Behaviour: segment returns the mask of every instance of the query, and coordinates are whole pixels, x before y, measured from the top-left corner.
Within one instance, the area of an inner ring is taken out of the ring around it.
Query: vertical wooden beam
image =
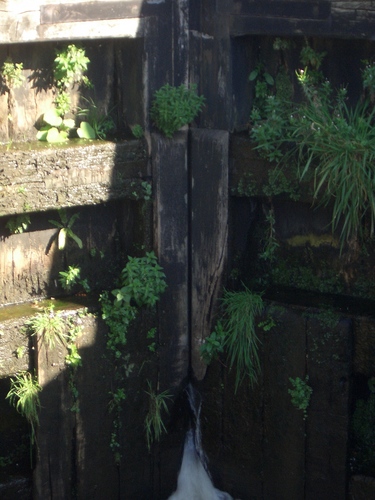
[[[206,366],[202,361],[200,355],[200,348],[205,338],[211,333],[227,252],[228,187],[228,155],[229,133],[221,130],[213,130],[191,129],[191,154],[190,158],[192,191],[191,198],[191,298],[192,302],[191,321],[192,328],[191,337],[191,361],[193,374],[199,381],[205,376]]]
[[[55,348],[49,348],[42,342],[42,338],[38,337],[36,348],[38,380],[43,390],[40,394],[41,410],[39,418],[39,428],[37,434],[37,461],[33,479],[33,498],[40,500],[44,499],[65,500],[71,498],[72,440],[74,421],[74,415],[70,412],[71,402],[68,387],[67,374],[65,368],[65,359],[66,349],[58,342]]]
[[[162,390],[179,385],[188,376],[189,362],[188,314],[188,191],[187,148],[188,131],[183,131],[176,134],[173,139],[167,139],[157,134],[152,134],[153,172],[155,199],[155,246],[160,262],[166,275],[168,287],[161,300],[159,307],[159,319],[160,365],[160,385]]]

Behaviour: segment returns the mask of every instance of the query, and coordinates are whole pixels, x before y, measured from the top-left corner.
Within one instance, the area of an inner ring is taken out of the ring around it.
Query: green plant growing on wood
[[[109,328],[107,347],[114,352],[117,358],[121,357],[121,347],[126,345],[126,336],[129,325],[137,317],[137,307],[146,306],[154,306],[166,288],[165,276],[154,252],[148,252],[145,257],[128,257],[128,262],[121,273],[119,281],[119,288],[112,290],[111,295],[107,292],[103,293],[100,298],[102,309],[102,316]]]
[[[65,346],[68,338],[66,331],[64,319],[54,311],[54,305],[51,303],[49,307],[44,309],[43,312],[37,314],[28,321],[27,324],[31,330],[32,336],[36,336],[45,346],[47,348],[54,348],[57,342]]]
[[[260,369],[260,362],[258,351],[260,342],[255,330],[256,324],[256,318],[262,313],[264,306],[261,295],[253,292],[244,286],[244,290],[240,291],[231,291],[225,290],[223,295],[222,302],[223,311],[222,326],[225,333],[225,338],[224,347],[228,354],[229,364],[230,369],[235,368],[236,373],[235,382],[235,393],[244,379],[247,377],[252,385],[256,382]]]
[[[220,354],[224,352],[224,348],[226,336],[226,332],[225,332],[221,321],[218,321],[212,333],[206,338],[204,342],[200,347],[200,353],[202,358],[206,364],[210,364],[213,360],[219,358]]]
[[[18,373],[10,379],[10,389],[6,397],[9,401],[11,405],[15,407],[20,414],[25,417],[29,424],[31,429],[30,437],[31,447],[36,441],[36,430],[39,424],[39,414],[40,404],[39,393],[42,389],[38,382],[37,377],[27,371],[23,371]]]
[[[80,278],[80,274],[81,270],[79,267],[73,266],[69,266],[67,271],[60,271],[59,273],[60,277],[59,280],[61,285],[64,290],[70,291],[77,283]]]
[[[58,246],[59,250],[64,250],[66,246],[67,239],[72,239],[78,246],[81,250],[83,248],[83,244],[81,239],[73,232],[72,227],[79,216],[79,213],[73,214],[68,220],[68,215],[65,209],[59,209],[58,212],[61,221],[52,220],[48,220],[51,224],[58,228],[57,236],[58,242]]]
[[[162,435],[166,430],[163,418],[163,413],[169,414],[167,401],[171,399],[171,396],[168,391],[157,394],[152,388],[150,381],[148,380],[148,384],[149,390],[144,392],[148,395],[149,402],[147,416],[146,414],[144,425],[146,433],[147,447],[150,452],[153,442],[159,441]]]
[[[309,405],[311,396],[314,390],[308,384],[309,379],[308,374],[304,380],[298,377],[294,378],[288,378],[293,387],[292,389],[288,389],[288,392],[291,396],[291,401],[294,406],[299,410],[303,411],[303,415],[304,421],[307,417],[307,409]]]
[[[30,216],[27,214],[19,214],[9,219],[6,224],[7,229],[9,230],[11,234],[20,234],[27,230],[31,222]]]
[[[72,119],[65,119],[62,117],[57,109],[51,109],[43,114],[43,120],[44,124],[37,133],[37,139],[41,141],[46,141],[51,143],[55,143],[68,141],[70,132],[75,126],[75,121]]]
[[[42,127],[37,133],[37,139],[43,141],[54,143],[64,142],[68,140],[74,129],[80,138],[87,139],[96,139],[96,133],[88,122],[83,121],[76,130],[75,120],[71,118],[64,118],[66,114],[71,111],[71,102],[69,90],[74,84],[90,86],[90,82],[85,73],[91,60],[86,55],[84,49],[73,44],[71,44],[61,50],[56,52],[56,56],[53,65],[53,71],[56,93],[54,104],[55,108],[48,110],[42,117],[43,123]]]
[[[18,359],[22,359],[25,353],[26,349],[26,347],[24,346],[20,346],[15,349],[15,354],[17,358]]]
[[[372,166],[375,159],[375,137],[374,124],[375,110],[366,103],[358,102],[354,108],[349,108],[345,102],[347,92],[341,91],[335,103],[332,89],[327,83],[322,85],[317,94],[307,83],[303,83],[308,101],[299,114],[304,117],[299,124],[297,118],[294,124],[293,137],[296,143],[296,154],[299,159],[302,179],[312,168],[315,176],[314,198],[319,199],[321,204],[326,206],[333,201],[332,222],[332,231],[339,229],[341,245],[353,238],[362,235],[363,220],[369,214],[370,234],[374,233],[375,213],[375,196]]]
[[[22,73],[23,69],[23,63],[14,63],[9,57],[3,64],[1,69],[1,73],[4,84],[8,92],[12,88],[17,88],[21,87],[25,79]]]
[[[161,267],[157,262],[157,258],[154,252],[146,252],[146,257],[128,257],[128,263],[122,271],[120,279],[121,286],[117,289],[113,290],[112,294],[116,297],[116,301],[130,304],[131,299],[135,301],[138,307],[145,306],[154,306],[166,288],[165,275]]]
[[[184,84],[178,87],[174,87],[167,84],[155,92],[150,113],[151,117],[157,128],[163,132],[168,138],[172,138],[174,134],[183,126],[189,124],[196,117],[203,107],[205,102],[204,96],[198,96],[197,91],[197,85],[192,85],[188,89]]]
[[[108,113],[102,113],[92,98],[87,99],[83,97],[83,99],[87,104],[87,108],[80,108],[77,115],[80,119],[83,118],[79,128],[77,129],[77,133],[80,138],[92,139],[96,139],[105,140],[109,134],[113,133],[116,127],[114,121],[110,115],[111,111]]]
[[[276,252],[278,247],[280,246],[277,239],[276,234],[276,230],[275,225],[276,223],[274,211],[273,207],[271,206],[268,211],[265,218],[268,225],[267,233],[266,233],[263,246],[263,251],[259,254],[260,259],[266,260],[272,263],[276,258]]]
[[[73,317],[69,317],[67,321],[67,328],[68,332],[66,341],[66,345],[68,352],[65,357],[65,364],[67,365],[69,372],[68,384],[72,398],[72,405],[69,411],[76,413],[80,413],[79,398],[79,392],[77,386],[77,381],[76,377],[78,368],[82,365],[82,359],[78,349],[77,340],[82,331],[82,325],[77,323],[77,319]]]
[[[83,84],[87,86],[92,85],[85,74],[88,69],[90,59],[87,57],[84,49],[73,44],[70,44],[61,50],[56,52],[56,56],[53,65],[53,71],[54,79],[58,92],[58,96],[56,102],[58,110],[62,116],[69,111],[71,106],[68,89],[75,84]]]
[[[141,139],[144,135],[144,131],[141,125],[137,124],[136,124],[131,127],[131,131],[133,135],[136,139]]]
[[[75,285],[80,285],[86,293],[90,292],[91,290],[89,283],[87,279],[81,279],[81,271],[80,267],[76,266],[69,266],[67,270],[58,272],[60,276],[59,281],[63,289],[70,292]]]
[[[120,395],[125,394],[123,386],[126,377],[130,376],[135,364],[129,361],[130,355],[124,353],[124,348],[127,342],[127,333],[130,325],[136,318],[140,307],[154,307],[166,287],[165,276],[154,252],[149,252],[143,257],[128,257],[128,262],[122,271],[118,281],[118,287],[110,292],[103,292],[100,297],[103,318],[108,326],[107,349],[114,355],[116,367],[116,387],[111,392],[110,410],[114,413],[113,427],[110,445],[116,464],[121,461],[120,444],[120,434],[122,425],[121,414],[122,408],[121,403],[123,399]],[[154,338],[156,329],[151,329],[147,338]],[[148,349],[152,352],[156,347],[154,341]]]
[[[362,236],[364,223],[368,223],[370,236],[374,233],[375,219],[375,192],[372,168],[375,158],[375,134],[374,130],[375,114],[372,100],[373,92],[372,75],[374,71],[368,61],[362,75],[364,90],[369,92],[370,100],[359,98],[356,105],[348,107],[346,89],[342,88],[335,92],[329,82],[324,80],[320,69],[324,54],[316,52],[307,44],[302,51],[301,59],[306,68],[296,71],[297,79],[303,91],[304,100],[300,105],[271,94],[265,97],[261,107],[255,104],[251,116],[253,124],[251,134],[261,155],[277,164],[280,169],[294,164],[297,168],[297,176],[300,181],[314,179],[314,198],[319,204],[332,207],[332,230],[340,233],[341,251],[345,243]]]

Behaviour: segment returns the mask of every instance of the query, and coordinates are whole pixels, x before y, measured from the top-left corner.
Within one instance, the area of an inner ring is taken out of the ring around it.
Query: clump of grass
[[[167,390],[158,394],[152,389],[150,381],[148,381],[149,390],[144,392],[149,396],[149,408],[145,420],[145,429],[148,449],[150,450],[151,446],[154,441],[159,441],[163,432],[166,432],[166,428],[163,421],[162,413],[169,413],[167,402],[171,397]]]
[[[224,316],[222,320],[222,326],[225,333],[225,337],[224,346],[228,354],[229,366],[231,370],[234,366],[236,371],[235,386],[235,392],[246,376],[252,386],[257,380],[258,374],[260,370],[260,361],[258,351],[260,341],[257,336],[255,329],[256,324],[256,317],[262,313],[263,307],[263,301],[261,295],[253,292],[244,286],[244,291],[231,291],[225,290],[222,300],[222,304],[224,311]]]
[[[53,303],[49,307],[45,308],[43,312],[36,315],[28,321],[28,325],[32,331],[32,335],[37,337],[47,348],[54,348],[57,342],[58,342],[65,346],[68,337],[65,331],[65,323],[62,317],[55,313]]]
[[[10,379],[10,389],[6,397],[12,406],[14,406],[19,413],[26,418],[31,428],[30,440],[32,445],[36,442],[36,429],[39,424],[39,417],[38,413],[40,408],[40,404],[39,393],[42,389],[38,382],[37,377],[27,371],[23,371],[18,373]]]
[[[299,112],[301,119],[294,122],[293,138],[296,142],[296,150],[302,177],[314,168],[315,181],[314,196],[324,205],[333,204],[332,221],[332,230],[340,229],[340,244],[362,235],[363,220],[368,215],[371,235],[374,231],[375,217],[375,197],[373,167],[375,159],[375,132],[374,128],[375,110],[366,102],[359,101],[352,109],[346,105],[346,91],[342,90],[335,101],[331,87],[327,83],[314,93],[305,83],[305,93],[308,98],[307,103]]]

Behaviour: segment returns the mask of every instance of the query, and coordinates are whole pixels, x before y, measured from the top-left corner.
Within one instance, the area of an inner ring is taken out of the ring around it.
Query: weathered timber
[[[9,149],[2,147],[0,166],[0,216],[26,212],[41,211],[71,206],[96,205],[110,200],[134,197],[134,191],[142,198],[141,179],[147,176],[147,156],[141,141],[132,141],[115,143],[98,141],[88,143],[70,142],[66,145],[21,144]]]
[[[59,500],[63,500],[71,497],[72,486],[71,479],[71,460],[73,455],[72,442],[75,415],[69,410],[73,403],[68,388],[68,375],[65,369],[65,362],[66,348],[58,340],[52,350],[43,340],[43,336],[39,336],[35,340],[36,365],[38,381],[43,390],[40,395],[41,406],[43,410],[39,417],[39,427],[37,431],[37,442],[39,458],[34,473],[34,498],[55,498]]]
[[[177,387],[187,378],[189,370],[189,341],[188,334],[189,328],[188,305],[188,181],[187,154],[187,146],[188,130],[176,133],[173,139],[167,139],[157,134],[152,134],[153,166],[153,176],[156,208],[155,219],[155,244],[160,263],[164,270],[168,287],[162,296],[159,307],[159,326],[158,330],[160,346],[159,353],[161,365],[163,369],[160,374],[160,384],[161,390],[172,387]]]
[[[309,384],[313,389],[306,422],[307,441],[306,452],[306,500],[317,498],[324,500],[339,499],[345,498],[346,492],[346,475],[348,442],[350,419],[348,411],[350,400],[350,385],[352,365],[352,323],[350,319],[337,317],[337,322],[336,326],[324,324],[324,310],[316,315],[312,314],[307,323],[307,370],[309,377]]]
[[[109,2],[105,0],[94,2],[72,2],[48,0],[34,1],[31,7],[29,3],[24,1],[10,2],[1,2],[0,7],[0,24],[1,30],[0,43],[11,43],[81,39],[138,37],[144,35],[144,29],[148,19],[142,13],[144,4],[143,0]],[[153,10],[151,6],[149,10],[151,16]]]
[[[74,380],[65,362],[66,348],[60,344],[53,348],[46,349],[39,339],[37,351],[38,365],[38,377],[43,389],[40,395],[41,402],[40,425],[37,438],[39,453],[37,464],[34,473],[34,498],[39,499],[55,498],[61,500],[71,499],[75,493],[78,498],[92,496],[115,498],[118,494],[117,470],[112,460],[110,448],[111,418],[108,413],[108,393],[111,387],[111,367],[102,355],[105,344],[105,326],[94,316],[86,316],[80,319],[83,329],[77,342],[85,369],[83,373],[79,368]],[[75,388],[78,400],[73,398],[72,387]],[[67,311],[63,314],[68,317],[77,313]]]
[[[304,478],[306,445],[305,436],[305,423],[302,412],[293,407],[288,390],[291,386],[288,377],[299,377],[304,379],[306,372],[306,347],[305,320],[299,312],[290,309],[276,316],[276,325],[268,332],[262,335],[264,363],[262,368],[263,372],[263,387],[264,395],[263,418],[263,460],[264,466],[263,479],[264,483],[263,498],[276,498],[280,500],[294,498],[304,498]]]
[[[228,227],[227,221],[228,207],[228,150],[229,134],[225,131],[192,129],[191,134],[191,152],[190,156],[192,192],[191,203],[191,288],[192,306],[191,361],[192,373],[199,380],[203,379],[206,369],[206,365],[202,360],[200,354],[200,347],[213,328],[218,298],[221,292],[222,278],[226,260],[227,239]]]
[[[9,319],[9,320],[1,322],[0,333],[0,378],[12,376],[19,371],[27,370],[29,367],[29,344],[28,339],[20,329],[18,319]]]

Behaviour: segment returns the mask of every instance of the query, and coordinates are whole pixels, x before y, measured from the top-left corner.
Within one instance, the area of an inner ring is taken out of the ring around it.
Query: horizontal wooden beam
[[[147,159],[145,151],[140,141],[133,140],[119,143],[97,141],[85,144],[72,142],[63,146],[46,146],[40,143],[17,146],[8,150],[3,146],[0,151],[0,216],[55,209],[61,207],[94,205],[115,199],[133,198],[142,197],[142,181],[147,175]]]
[[[6,44],[28,42],[51,41],[78,39],[129,38],[143,37],[148,16],[152,16],[157,10],[155,5],[142,0],[120,1],[101,0],[93,2],[69,2],[49,0],[34,0],[30,6],[25,1],[5,2],[0,0],[0,43]]]

